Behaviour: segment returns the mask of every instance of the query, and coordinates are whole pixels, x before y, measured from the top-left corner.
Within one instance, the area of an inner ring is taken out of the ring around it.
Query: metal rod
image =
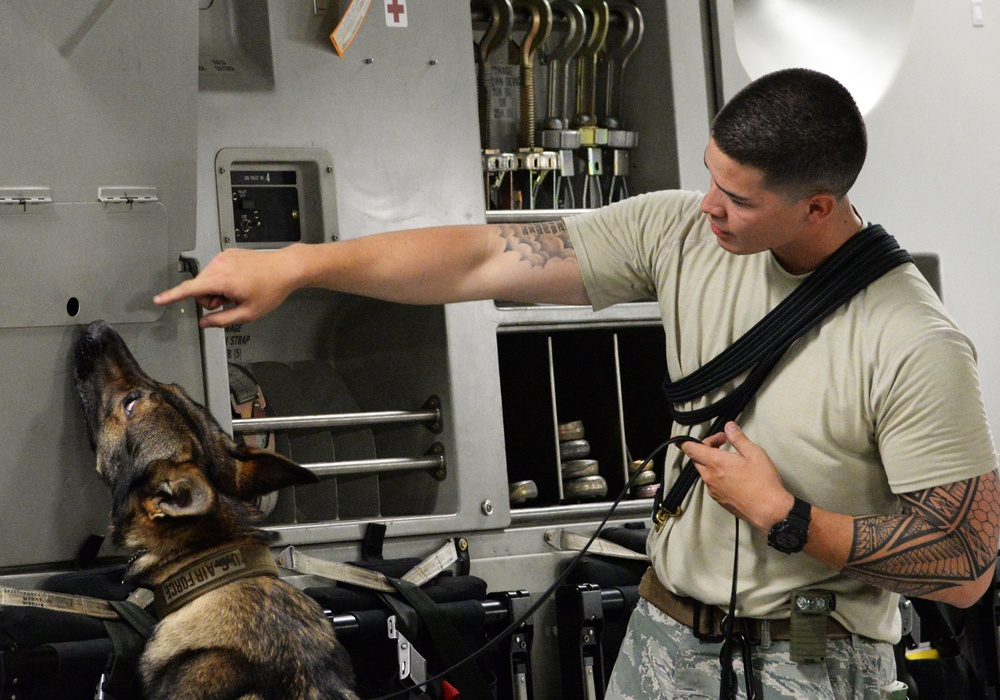
[[[318,476],[340,476],[376,472],[404,471],[428,469],[443,469],[445,465],[445,458],[441,455],[428,455],[414,458],[384,458],[327,462],[304,463],[300,465],[310,470]]]
[[[237,433],[250,433],[274,430],[288,430],[329,427],[350,427],[410,423],[423,423],[434,424],[441,421],[441,413],[439,409],[423,409],[416,411],[390,411],[336,414],[327,414],[241,419],[233,419],[233,430]]]
[[[594,503],[532,508],[511,508],[511,525],[517,525],[558,523],[573,520],[586,520],[604,516],[611,505],[611,501],[600,501]],[[614,518],[628,518],[641,517],[648,518],[651,512],[653,500],[647,498],[621,502],[615,511]]]
[[[348,638],[360,632],[361,626],[358,617],[352,613],[335,614],[330,610],[324,607],[324,614],[332,623],[338,635],[345,634]],[[511,613],[501,601],[491,600],[480,600],[479,603],[483,610],[486,624],[497,624],[506,622]],[[387,608],[384,612],[387,617],[390,613]],[[602,603],[604,598],[604,593],[602,589]]]

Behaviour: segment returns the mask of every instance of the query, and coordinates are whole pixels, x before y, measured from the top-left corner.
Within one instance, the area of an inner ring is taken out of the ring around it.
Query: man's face
[[[801,246],[805,220],[809,208],[807,198],[794,203],[764,187],[762,170],[741,164],[725,155],[711,138],[705,152],[705,163],[711,177],[709,189],[702,200],[701,209],[708,217],[720,246],[731,253],[743,255],[772,250],[778,258],[790,271],[794,271],[798,250]]]

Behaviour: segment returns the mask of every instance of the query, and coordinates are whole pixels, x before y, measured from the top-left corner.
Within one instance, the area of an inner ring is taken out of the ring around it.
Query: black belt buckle
[[[705,605],[695,599],[693,602],[693,623],[692,627],[695,638],[702,642],[709,643],[721,643],[725,637],[721,630],[722,625],[718,623],[718,617],[721,612],[716,606]],[[705,616],[708,630],[720,629],[720,632],[716,634],[709,632],[702,633],[702,612],[704,609],[707,613]]]

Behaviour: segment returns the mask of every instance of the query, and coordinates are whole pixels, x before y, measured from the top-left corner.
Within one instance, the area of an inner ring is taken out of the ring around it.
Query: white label
[[[383,0],[385,7],[386,26],[395,28],[408,27],[408,18],[406,4],[406,0]]]

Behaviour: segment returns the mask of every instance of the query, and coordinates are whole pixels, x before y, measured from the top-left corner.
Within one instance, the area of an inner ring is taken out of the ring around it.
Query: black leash
[[[699,442],[694,438],[684,435],[672,437],[662,443],[649,454],[628,481],[589,540],[574,557],[566,568],[560,575],[521,616],[488,642],[475,651],[443,671],[429,678],[424,682],[380,697],[375,700],[386,700],[408,694],[417,688],[424,687],[451,674],[455,669],[477,659],[519,629],[552,595],[565,580],[601,533],[621,501],[628,493],[634,481],[644,470],[646,465],[671,446],[685,442]]]
[[[889,270],[913,259],[881,225],[872,225],[855,234],[826,260],[798,287],[732,345],[696,371],[674,382],[664,381],[663,391],[671,405],[673,420],[682,425],[696,425],[714,419],[708,434],[715,434],[740,414],[789,347],[799,338]],[[659,528],[667,518],[679,515],[682,503],[698,478],[698,472],[689,459],[677,479],[657,507],[655,521]],[[676,404],[695,400],[719,389],[746,372],[747,376],[739,386],[724,397],[701,409],[682,411],[675,408]]]

